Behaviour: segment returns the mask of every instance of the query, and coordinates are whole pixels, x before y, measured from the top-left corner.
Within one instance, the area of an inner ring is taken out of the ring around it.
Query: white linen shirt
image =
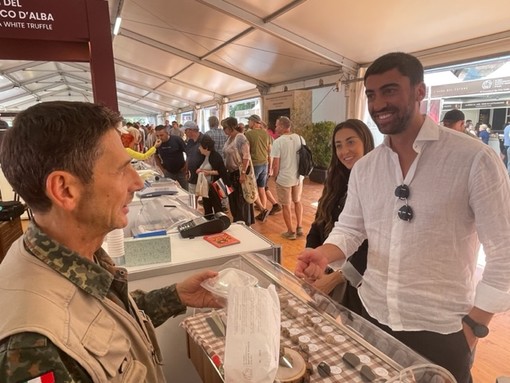
[[[397,154],[390,148],[388,136],[381,145],[358,161],[352,170],[345,207],[326,242],[336,245],[349,257],[367,237],[369,243],[367,267],[359,293],[367,312],[381,323],[397,331],[410,331],[425,330],[446,334],[458,331],[462,328],[461,319],[474,306],[492,313],[510,310],[510,180],[501,160],[490,147],[461,133],[439,126],[427,117],[414,143],[414,149],[418,154],[404,180]],[[405,203],[394,195],[395,188],[402,184],[408,185],[410,190],[408,201],[414,212],[414,218],[409,222],[401,220],[396,213]],[[474,276],[477,262],[478,236],[486,253],[486,264],[482,279],[475,288]]]

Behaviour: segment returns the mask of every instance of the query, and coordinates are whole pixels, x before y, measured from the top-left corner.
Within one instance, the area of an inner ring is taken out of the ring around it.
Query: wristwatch
[[[486,325],[480,324],[474,321],[469,315],[465,315],[462,319],[462,321],[468,325],[472,330],[474,335],[478,338],[482,338],[486,337],[489,333],[489,329]]]

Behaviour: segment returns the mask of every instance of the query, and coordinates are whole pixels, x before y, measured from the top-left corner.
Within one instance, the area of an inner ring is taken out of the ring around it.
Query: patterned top
[[[211,137],[215,143],[215,150],[224,158],[223,152],[223,148],[228,137],[221,128],[212,128],[206,132],[205,135],[207,135]]]
[[[102,248],[98,249],[94,255],[96,263],[92,262],[48,237],[33,221],[29,226],[24,236],[24,244],[27,251],[59,273],[85,292],[101,300],[106,298],[111,300],[131,313],[134,308],[129,305],[127,296],[128,292],[127,275],[126,269],[115,266],[111,259]],[[26,382],[33,378],[43,376],[47,371],[52,371],[56,382],[79,382],[88,383],[92,381],[85,370],[75,361],[59,349],[47,338],[39,334],[26,332],[11,336],[0,341],[0,381],[4,383]],[[169,318],[184,313],[187,308],[180,301],[174,285],[147,292],[137,290],[130,293],[139,308],[149,316],[155,326],[159,326]]]

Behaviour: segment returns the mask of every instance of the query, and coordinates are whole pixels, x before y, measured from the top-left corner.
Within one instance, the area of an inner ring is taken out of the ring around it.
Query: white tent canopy
[[[372,1],[302,0],[108,0],[112,26],[119,15],[122,19],[120,30],[113,40],[117,90],[120,110],[123,114],[153,115],[174,114],[178,112],[290,89],[316,88],[355,78],[360,68],[386,52],[399,51],[414,53],[429,67],[460,62],[464,60],[508,54],[510,50],[510,32],[508,24],[508,2],[504,0],[490,0],[485,2],[452,0],[448,1],[431,0],[426,2],[402,0]],[[21,110],[39,101],[60,100],[93,100],[90,70],[87,63],[69,63],[14,61],[0,61],[0,112]]]

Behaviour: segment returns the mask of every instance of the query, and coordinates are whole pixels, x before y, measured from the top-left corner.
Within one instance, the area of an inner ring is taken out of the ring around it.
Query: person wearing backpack
[[[294,240],[299,236],[303,235],[302,223],[303,207],[301,201],[302,187],[304,177],[298,173],[299,163],[298,153],[302,144],[306,145],[305,141],[300,135],[291,132],[291,120],[287,117],[279,117],[276,122],[276,131],[279,136],[274,142],[271,150],[272,164],[272,174],[275,176],[277,197],[279,204],[282,205],[284,219],[287,229],[281,236],[286,239]],[[296,217],[296,225],[294,230],[293,221],[291,211],[291,203],[294,203],[294,210]]]

